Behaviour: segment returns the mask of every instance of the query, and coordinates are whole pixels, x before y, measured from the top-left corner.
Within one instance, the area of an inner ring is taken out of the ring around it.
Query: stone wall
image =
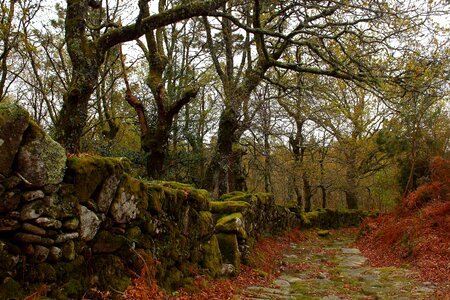
[[[0,104],[0,299],[22,298],[45,283],[48,287],[47,297],[54,299],[81,299],[93,287],[115,293],[122,291],[131,283],[132,273],[139,274],[144,264],[156,270],[157,283],[169,291],[191,284],[193,270],[214,277],[235,275],[259,236],[273,234],[297,226],[328,226],[347,225],[361,218],[356,211],[346,214],[329,211],[298,214],[275,204],[272,194],[236,192],[222,196],[218,201],[212,201],[208,192],[188,185],[174,182],[150,182],[131,177],[129,161],[123,158],[85,157],[66,157],[65,151],[31,120],[24,110],[14,105]]]
[[[80,299],[92,286],[102,290],[121,291],[131,284],[130,273],[139,273],[146,260],[157,270],[157,282],[169,291],[192,283],[192,269],[214,277],[236,274],[239,270],[241,253],[246,253],[257,235],[282,230],[293,223],[294,213],[275,205],[272,196],[260,194],[254,195],[242,194],[243,200],[226,202],[246,206],[246,209],[233,211],[238,214],[229,214],[229,207],[219,213],[207,190],[194,189],[188,185],[172,182],[150,182],[129,176],[129,162],[124,158],[82,157],[66,158],[64,149],[35,124],[24,110],[14,105],[0,104],[0,300],[12,297],[21,298],[45,282],[49,287],[48,297],[58,299]]]

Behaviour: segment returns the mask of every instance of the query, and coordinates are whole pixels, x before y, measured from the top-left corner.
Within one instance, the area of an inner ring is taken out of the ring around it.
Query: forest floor
[[[173,299],[206,299],[210,300],[221,299],[251,299],[255,300],[270,299],[326,299],[330,300],[339,299],[450,299],[450,282],[444,282],[424,281],[420,274],[407,265],[382,267],[371,266],[368,260],[354,244],[359,228],[324,231],[320,232],[323,236],[319,236],[319,231],[314,230],[304,231],[294,231],[284,236],[264,239],[258,243],[250,262],[253,267],[243,266],[241,274],[236,279],[222,280],[208,283],[199,281],[200,292],[190,295],[182,291]]]

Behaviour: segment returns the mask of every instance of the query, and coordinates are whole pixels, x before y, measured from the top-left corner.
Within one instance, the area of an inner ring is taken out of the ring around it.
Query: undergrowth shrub
[[[409,210],[422,207],[423,205],[432,201],[437,201],[437,202],[449,200],[450,194],[450,161],[445,159],[441,157],[436,157],[431,160],[430,164],[431,178],[431,182],[425,183],[420,186],[414,191],[407,195],[407,196],[403,201],[404,207]]]
[[[362,223],[360,235],[357,245],[365,255],[369,257],[372,265],[379,266],[399,266],[406,263],[411,265],[418,269],[423,280],[440,282],[448,281],[449,275],[450,258],[448,252],[450,241],[450,193],[450,161],[440,157],[436,157],[430,163],[430,174],[429,179],[406,197],[394,212],[367,219]]]
[[[142,264],[141,273],[132,280],[133,285],[128,287],[123,294],[123,300],[162,300],[167,298],[165,291],[158,286],[156,278],[157,268],[156,268],[160,263],[154,258],[150,255],[143,253],[134,252],[140,259]]]

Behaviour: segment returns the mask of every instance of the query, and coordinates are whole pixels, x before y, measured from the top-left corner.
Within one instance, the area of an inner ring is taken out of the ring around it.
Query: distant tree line
[[[267,0],[206,0],[176,1],[68,0],[62,5],[40,0],[1,1],[0,50],[0,101],[18,102],[27,107],[34,119],[71,153],[83,152],[128,157],[141,175],[151,179],[178,180],[208,189],[215,196],[237,190],[273,192],[279,201],[298,206],[307,211],[318,207],[387,208],[428,178],[428,162],[434,155],[448,156],[450,130],[448,98],[449,51],[447,18],[448,9],[446,1],[336,0],[271,1]]]

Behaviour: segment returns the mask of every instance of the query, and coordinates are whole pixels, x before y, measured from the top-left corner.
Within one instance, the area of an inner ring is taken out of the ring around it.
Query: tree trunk
[[[269,139],[270,119],[270,112],[271,111],[267,112],[267,108],[263,111],[264,115],[263,114],[264,119],[263,121],[264,123],[264,127],[263,125],[264,131],[264,182],[265,192],[267,193],[271,193],[273,192],[271,176],[272,166],[271,160],[270,145]],[[268,108],[270,109],[270,104],[269,102]]]
[[[172,116],[162,115],[160,114],[158,117],[157,124],[155,128],[148,131],[146,135],[143,136],[141,142],[143,150],[147,153],[147,173],[150,179],[162,179],[164,175],[164,164],[167,152],[168,142],[173,120]]]
[[[324,210],[327,206],[327,194],[326,189],[323,182],[324,180],[325,171],[324,162],[325,154],[326,152],[321,151],[321,159],[319,160],[320,172],[320,183],[319,187],[321,191],[322,204],[322,208],[324,208]]]
[[[298,208],[302,211],[304,206],[302,194],[301,190],[298,188],[296,179],[295,178],[295,174],[293,180],[294,185],[294,189],[296,197],[296,201]]]
[[[80,152],[80,142],[87,119],[88,103],[98,79],[99,69],[103,62],[106,51],[118,44],[136,39],[152,30],[196,16],[205,15],[223,5],[227,0],[200,1],[177,6],[158,14],[142,18],[142,11],[136,23],[126,26],[107,31],[97,38],[87,35],[86,22],[90,7],[101,10],[101,2],[82,0],[67,0],[67,5],[65,23],[65,40],[67,44],[67,48],[73,67],[72,77],[69,88],[64,97],[64,103],[56,125],[56,132],[57,140],[65,146],[68,152]]]
[[[312,207],[311,198],[312,200],[312,194],[311,185],[309,181],[308,176],[305,174],[304,173],[302,177],[303,187],[303,194],[305,205],[304,209],[306,213],[307,212],[310,212]]]
[[[222,113],[220,119],[218,136],[216,150],[212,160],[208,167],[206,176],[207,181],[206,188],[214,193],[212,194],[216,197],[229,192],[244,188],[243,176],[240,173],[240,167],[242,154],[237,145],[239,138],[236,134],[239,124],[235,111],[231,108],[226,108]]]
[[[68,153],[77,153],[81,151],[80,147],[81,143],[80,143],[83,131],[86,124],[88,108],[88,103],[91,95],[94,88],[94,84],[85,84],[85,88],[79,89],[77,86],[64,94],[64,102],[56,124],[56,140],[61,143]]]
[[[348,209],[358,209],[358,202],[357,195],[354,190],[347,190],[346,192],[345,190],[346,201]]]
[[[346,174],[346,182],[345,191],[347,207],[350,209],[358,209],[358,202],[356,190],[357,186],[357,181],[356,183],[357,178],[356,155],[356,150],[352,148],[347,151],[346,156],[347,167]]]
[[[322,204],[322,208],[324,208],[324,210],[327,206],[327,199],[326,190],[324,186],[325,185],[320,185],[319,187],[321,191]]]

